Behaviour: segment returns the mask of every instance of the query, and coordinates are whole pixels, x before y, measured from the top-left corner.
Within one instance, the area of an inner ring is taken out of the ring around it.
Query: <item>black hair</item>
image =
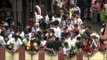
[[[81,38],[82,37],[77,37],[77,40],[80,40]]]
[[[47,40],[47,36],[43,36],[43,39],[46,40]]]
[[[68,45],[67,41],[66,43],[65,41],[64,46]]]
[[[86,26],[87,29],[88,27],[91,31],[91,26]]]
[[[55,26],[59,24],[59,21],[57,20],[55,20],[54,23]]]
[[[53,33],[55,33],[53,29],[51,29],[49,30]]]

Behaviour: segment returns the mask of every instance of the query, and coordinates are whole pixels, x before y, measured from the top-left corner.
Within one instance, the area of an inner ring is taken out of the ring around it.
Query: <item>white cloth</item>
[[[11,38],[7,43],[7,45],[13,44],[15,48],[16,47],[20,47],[18,46],[22,45],[21,39],[19,37],[15,42],[15,38]]]
[[[49,16],[47,14],[45,17],[45,21],[48,22],[49,22]]]
[[[68,48],[64,47],[63,50],[64,54],[67,54],[68,50],[69,52],[70,50],[69,46]]]
[[[86,29],[80,29],[79,32],[81,34],[83,34],[84,33]]]
[[[79,27],[83,22],[82,19],[78,18],[78,20],[76,17],[75,21],[77,25],[78,24]]]
[[[55,34],[55,36],[61,38],[61,30],[58,26],[57,28],[51,28],[54,30]]]
[[[71,46],[75,46],[77,40],[76,39],[76,38],[71,39],[73,40],[69,39],[68,42],[68,44],[71,49]]]
[[[39,5],[34,6],[37,8],[39,15],[41,15],[41,9]]]
[[[0,36],[0,44],[2,45],[6,45],[5,40],[4,42],[4,37],[2,36]]]
[[[32,27],[32,32],[37,33],[37,31],[41,31],[40,30],[39,26],[38,28]]]
[[[39,15],[38,15],[35,11],[35,22],[38,23],[41,18],[42,20],[43,16]]]
[[[10,39],[14,36],[13,35],[12,33],[8,35],[9,40]]]
[[[46,42],[46,40],[42,41],[41,40],[41,45],[44,46],[45,46]]]
[[[25,38],[24,38],[22,42],[25,44],[23,45],[26,45],[30,43],[30,41]]]
[[[60,18],[55,18],[54,21],[56,21],[57,20],[60,24],[61,22],[61,18],[59,17]]]
[[[99,34],[95,33],[93,33],[89,36],[94,36],[98,38],[99,39],[100,38]]]

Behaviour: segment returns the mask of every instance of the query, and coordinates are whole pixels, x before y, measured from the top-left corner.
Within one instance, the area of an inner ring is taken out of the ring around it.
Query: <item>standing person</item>
[[[94,1],[94,3],[91,8],[92,8],[92,16],[93,14],[92,19],[92,23],[97,23],[97,21],[98,9],[97,1]]]
[[[90,12],[91,4],[92,0],[86,0],[87,8],[87,19],[90,19]]]
[[[107,2],[106,2],[104,6],[105,10],[105,14],[106,16],[105,16],[107,20]]]
[[[81,10],[81,19],[84,20],[84,12],[87,6],[86,0],[77,0],[77,4],[80,8]]]
[[[103,2],[101,5],[101,9],[100,16],[101,23],[104,23],[105,21],[105,10]]]
[[[80,28],[80,26],[83,22],[81,18],[80,19],[80,14],[78,12],[75,17],[76,17],[75,20],[76,18],[76,23]]]
[[[57,21],[54,21],[54,27],[52,29],[54,30],[55,34],[56,37],[61,38],[61,29],[59,25],[59,21],[55,20]]]
[[[98,6],[98,14],[97,21],[99,24],[101,20],[100,19],[101,7],[102,9],[101,4],[104,3],[100,0],[99,0],[97,4]]]

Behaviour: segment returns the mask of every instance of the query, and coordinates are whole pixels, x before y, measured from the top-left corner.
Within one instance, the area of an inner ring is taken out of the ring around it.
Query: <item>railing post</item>
[[[25,60],[25,48],[23,46],[19,48],[19,60]]]
[[[0,47],[0,60],[5,60],[5,48],[1,46]]]
[[[83,60],[83,54],[84,53],[81,52],[77,53],[77,60]]]
[[[42,48],[39,52],[39,57],[38,55],[39,59],[40,60],[45,60],[45,52]]]
[[[61,49],[58,53],[58,60],[64,60],[64,55],[62,50]]]

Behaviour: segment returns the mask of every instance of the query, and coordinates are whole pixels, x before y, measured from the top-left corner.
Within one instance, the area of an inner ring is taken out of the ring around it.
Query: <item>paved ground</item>
[[[85,20],[83,21],[87,24],[85,25],[91,26],[93,30],[97,31],[99,34],[101,27],[102,27],[100,23],[94,24],[89,20]]]

